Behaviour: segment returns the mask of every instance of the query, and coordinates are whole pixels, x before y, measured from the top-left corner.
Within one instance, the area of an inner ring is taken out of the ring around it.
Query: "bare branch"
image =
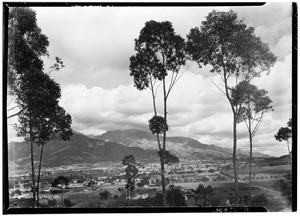
[[[7,110],[8,111],[10,111],[14,109],[19,107],[19,105],[17,105]]]
[[[255,126],[255,127],[252,133],[253,135],[254,136],[258,129],[261,124],[263,117],[263,113],[262,113],[256,125]]]
[[[18,112],[7,117],[7,119],[9,119],[13,117],[18,115],[24,111],[26,109],[23,109]]]
[[[226,96],[226,93],[213,81],[209,76],[209,78],[216,87]]]
[[[8,106],[11,104],[14,99],[16,99],[16,95],[14,95],[11,99],[7,105]]]

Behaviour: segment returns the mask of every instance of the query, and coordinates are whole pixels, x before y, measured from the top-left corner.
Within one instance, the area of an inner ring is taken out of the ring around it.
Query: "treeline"
[[[219,74],[223,84],[218,84],[211,79],[212,83],[221,91],[228,101],[232,112],[233,124],[233,147],[232,160],[234,173],[235,187],[235,203],[239,202],[238,180],[237,167],[237,123],[244,122],[248,129],[250,154],[249,165],[249,176],[251,176],[253,138],[258,130],[264,115],[268,112],[274,110],[271,105],[272,101],[268,96],[266,90],[260,89],[251,83],[255,78],[259,78],[264,73],[269,73],[276,61],[276,58],[269,48],[255,33],[255,29],[251,26],[247,26],[242,19],[239,19],[237,13],[231,10],[226,12],[212,10],[205,18],[199,27],[192,28],[187,36],[186,40],[176,33],[170,21],[158,22],[153,20],[146,22],[134,44],[135,54],[130,57],[130,74],[133,78],[135,87],[139,90],[149,89],[151,91],[154,115],[149,121],[149,128],[153,134],[156,134],[158,146],[158,150],[161,166],[162,191],[163,193],[162,202],[162,206],[166,206],[165,171],[165,161],[167,157],[166,142],[166,134],[169,128],[167,117],[168,112],[167,104],[171,91],[184,72],[181,67],[185,65],[186,61],[193,61],[197,63],[200,68],[205,65],[212,65],[211,73]],[[157,108],[159,88],[161,91],[163,108],[160,112]],[[249,197],[251,197],[251,183],[249,180]],[[162,140],[159,138],[162,133]]]

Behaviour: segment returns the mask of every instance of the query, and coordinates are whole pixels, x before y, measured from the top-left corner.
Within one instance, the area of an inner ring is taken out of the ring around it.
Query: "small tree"
[[[232,99],[234,105],[239,106],[238,122],[245,122],[248,130],[249,138],[250,149],[249,166],[249,192],[248,196],[251,197],[251,180],[252,176],[251,172],[252,168],[252,153],[253,139],[260,126],[263,119],[265,113],[269,111],[273,111],[273,107],[270,105],[272,101],[267,95],[267,91],[263,89],[259,89],[254,85],[251,84],[247,81],[242,81],[231,91]],[[251,206],[251,199],[249,199],[249,206]]]
[[[122,161],[122,164],[127,166],[125,170],[126,173],[127,183],[125,187],[127,194],[126,198],[129,199],[129,203],[130,201],[130,192],[134,190],[135,186],[135,178],[136,178],[138,173],[138,169],[136,167],[136,161],[134,156],[132,155],[126,155]]]
[[[281,127],[275,135],[275,139],[281,142],[282,140],[283,142],[283,140],[287,142],[287,147],[288,151],[289,159],[291,169],[292,171],[292,164],[291,153],[289,145],[289,139],[292,138],[292,119],[289,119],[288,124],[287,122],[288,127]]]
[[[70,207],[74,206],[74,202],[73,204],[70,199],[64,199],[64,203],[66,207]]]
[[[208,205],[208,201],[214,192],[215,190],[211,185],[205,186],[201,184],[195,189],[197,190],[194,190],[195,198],[196,203],[200,206],[206,206]]]
[[[166,133],[168,129],[167,122],[167,100],[170,93],[175,84],[182,75],[178,76],[180,67],[185,64],[184,39],[177,35],[176,35],[172,26],[171,22],[158,22],[151,20],[153,21],[146,22],[145,26],[141,31],[138,39],[135,40],[135,48],[136,54],[130,58],[130,74],[134,79],[134,85],[139,90],[143,90],[148,88],[151,90],[154,113],[153,117],[149,122],[149,127],[153,134],[156,134],[159,152],[163,152],[160,155],[163,201],[162,205],[166,207],[166,195],[164,171],[164,159],[166,147]],[[162,81],[163,101],[163,116],[159,116],[156,107],[156,99],[158,86],[157,81]],[[171,79],[169,85],[166,82],[166,78],[171,72]],[[160,141],[159,134],[163,134],[163,141],[162,146]]]
[[[101,200],[104,201],[104,200],[108,200],[108,199],[111,195],[110,191],[106,190],[102,191],[100,191],[99,195]]]
[[[181,190],[177,188],[173,187],[175,186],[170,186],[170,188],[171,189],[167,190],[167,201],[170,207],[179,207],[186,206],[185,199]]]
[[[62,206],[64,202],[63,201],[63,187],[69,185],[69,179],[67,177],[63,176],[58,176],[58,177],[54,179],[52,183],[52,187],[55,187],[60,188],[61,192],[61,200]]]

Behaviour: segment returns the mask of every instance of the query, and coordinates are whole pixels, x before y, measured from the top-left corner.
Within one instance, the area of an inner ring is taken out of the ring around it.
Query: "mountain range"
[[[149,162],[158,161],[156,136],[148,132],[134,129],[130,129],[128,130],[122,130],[108,131],[101,135],[85,135],[75,131],[69,142],[65,141],[53,140],[46,144],[44,148],[43,161],[44,166],[53,167],[65,165],[84,163],[94,163],[106,161],[111,161],[120,162],[125,155],[132,154],[140,161],[147,161]],[[232,158],[232,149],[224,148],[214,145],[203,144],[196,140],[185,137],[167,137],[166,142],[166,149],[179,158],[197,158],[201,159],[228,158]],[[8,154],[9,162],[13,162],[20,166],[28,166],[30,162],[30,147],[29,143],[23,142],[11,142],[8,146]],[[39,161],[40,149],[35,146],[34,151],[34,155],[35,161]],[[237,153],[237,157],[248,157],[248,152],[238,151]],[[254,153],[254,157],[269,158],[269,155]],[[159,140],[163,140],[161,136]]]

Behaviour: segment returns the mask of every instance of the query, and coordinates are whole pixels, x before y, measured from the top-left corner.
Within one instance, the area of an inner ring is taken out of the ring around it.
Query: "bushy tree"
[[[184,39],[175,33],[171,22],[166,21],[164,22],[159,22],[151,20],[145,23],[145,25],[141,31],[139,37],[135,41],[135,48],[136,54],[130,58],[130,76],[133,76],[135,87],[139,90],[143,90],[148,88],[151,90],[154,113],[153,117],[149,122],[149,128],[153,134],[156,134],[159,152],[163,152],[160,157],[161,169],[163,200],[162,206],[166,206],[166,195],[164,171],[164,158],[166,147],[166,133],[168,129],[167,118],[167,99],[173,87],[180,77],[179,72],[181,66],[185,64],[185,55],[184,48],[185,46]],[[156,98],[159,85],[157,85],[158,81],[162,83],[163,99],[163,116],[158,115],[156,104]],[[169,84],[166,83],[166,79],[169,74],[171,74],[171,76]],[[163,140],[161,145],[159,134],[163,134]]]
[[[253,206],[262,207],[262,206],[266,206],[268,202],[268,199],[264,193],[262,193],[258,195],[255,195],[252,199]]]
[[[64,204],[66,207],[70,207],[74,206],[74,202],[73,204],[70,199],[64,199]]]
[[[179,207],[186,206],[185,199],[185,198],[182,191],[178,188],[173,187],[175,186],[170,186],[169,190],[167,190],[167,202],[170,207]]]
[[[62,206],[64,202],[63,201],[63,187],[67,186],[68,184],[69,186],[69,179],[67,177],[63,176],[59,175],[61,176],[56,177],[53,181],[52,183],[52,187],[56,187],[60,189],[61,193],[61,200]]]
[[[123,165],[127,165],[126,169],[125,170],[126,175],[127,183],[125,187],[125,188],[127,192],[127,200],[128,198],[130,202],[130,192],[134,190],[135,188],[135,178],[136,178],[138,173],[138,169],[136,167],[136,161],[134,156],[132,155],[127,155],[123,158],[122,163]]]
[[[197,189],[193,191],[195,196],[194,196],[196,203],[200,206],[207,206],[209,205],[209,201],[215,190],[211,185],[205,186],[201,184],[196,188]]]
[[[281,141],[279,142],[283,141],[286,141],[287,143],[288,154],[289,156],[291,171],[292,169],[292,163],[290,147],[289,146],[289,141],[291,137],[292,139],[292,119],[289,119],[288,123],[286,124],[289,126],[285,127],[281,127],[275,135],[274,135],[276,140]]]
[[[104,200],[108,200],[108,199],[111,195],[110,191],[106,190],[102,191],[100,191],[99,195],[101,200],[104,201]]]
[[[237,151],[237,127],[239,107],[233,103],[232,97],[230,91],[233,88],[238,84],[238,80],[245,80],[249,81],[255,77],[259,77],[262,72],[269,72],[271,67],[275,64],[276,58],[273,53],[271,53],[267,44],[262,42],[260,38],[255,35],[255,29],[252,27],[248,27],[243,21],[238,18],[237,14],[231,10],[226,12],[212,10],[208,15],[200,27],[192,28],[187,36],[187,52],[190,59],[197,62],[200,68],[204,65],[208,64],[212,66],[211,72],[219,74],[224,85],[218,85],[214,82],[215,86],[225,95],[230,105],[233,116],[233,162],[235,185],[235,198],[237,203],[239,197],[238,192],[237,159],[236,155]]]
[[[57,200],[55,199],[51,199],[53,200],[48,200],[48,205],[51,206],[56,206],[57,204]]]

